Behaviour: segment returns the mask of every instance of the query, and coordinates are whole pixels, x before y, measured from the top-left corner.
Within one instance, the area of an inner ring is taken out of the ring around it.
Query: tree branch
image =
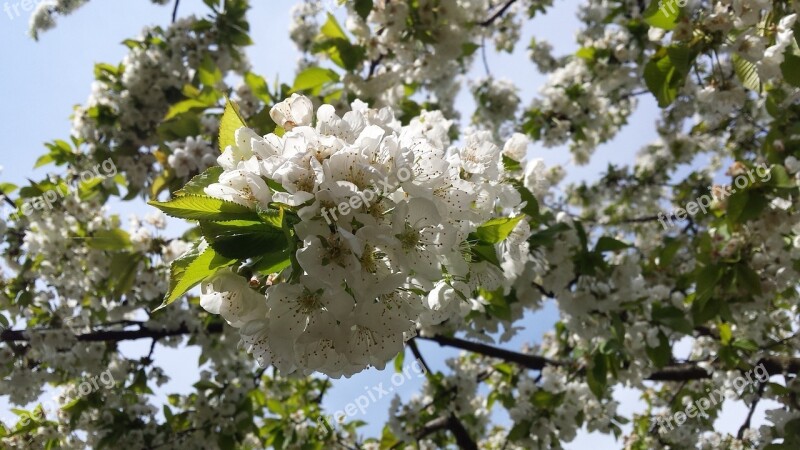
[[[477,24],[483,27],[487,27],[491,25],[507,11],[517,0],[508,0],[497,12],[487,19],[482,22],[480,22]]]
[[[478,450],[478,447],[467,431],[463,424],[453,412],[447,417],[441,417],[429,423],[423,428],[423,432],[430,433],[443,428],[446,428],[452,432],[456,440],[457,444],[461,449],[470,450]],[[428,376],[432,374],[429,367],[425,361],[414,339],[410,339],[407,343],[416,359],[420,361]],[[434,425],[429,427],[430,423]]]
[[[442,346],[447,346],[461,349],[510,362],[531,370],[541,370],[547,366],[567,366],[565,362],[551,360],[542,356],[524,354],[457,338],[441,336],[427,337],[418,336],[419,339],[424,339],[439,343]],[[687,362],[670,365],[651,373],[646,379],[650,381],[685,381],[711,378],[711,374],[694,362]],[[767,356],[760,359],[756,365],[763,364],[767,372],[771,375],[787,373],[800,373],[800,359],[782,356]]]
[[[413,338],[407,342],[407,346],[411,349],[413,355],[420,363],[425,371],[426,374],[432,374],[430,368],[423,357]]]
[[[170,330],[164,329],[153,329],[142,327],[136,330],[107,330],[97,331],[76,335],[77,340],[83,342],[101,342],[105,341],[114,342],[143,339],[154,339],[191,334],[193,332],[183,323],[179,328]],[[29,341],[31,331],[25,330],[3,330],[0,334],[0,341],[9,342]],[[205,331],[209,333],[220,333],[223,329],[222,323],[213,323],[206,327]],[[35,330],[32,332],[47,332],[47,330]]]
[[[758,387],[757,396],[753,400],[751,404],[745,421],[742,425],[738,431],[737,435],[737,439],[742,439],[745,431],[750,427],[752,417],[757,406],[763,395],[767,383],[760,383]]]
[[[415,436],[418,440],[437,432],[447,430],[451,432],[455,438],[458,446],[464,450],[478,450],[477,444],[471,437],[462,423],[453,413],[446,417],[439,417],[428,422],[423,427]]]
[[[478,450],[477,444],[475,442],[469,434],[461,421],[452,413],[447,419],[447,427],[453,434],[459,447],[464,450]]]
[[[541,370],[547,366],[567,366],[568,362],[552,360],[541,356],[526,354],[452,337],[440,336],[426,337],[417,335],[417,338],[435,342],[442,346],[457,348],[510,362],[531,370]],[[186,335],[194,333],[183,323],[179,328],[169,330],[148,328],[143,326],[135,330],[104,330],[75,335],[76,339],[81,342],[116,342],[143,339],[158,339],[175,336]],[[652,381],[681,381],[705,379],[711,378],[711,374],[694,362],[684,362],[667,366],[650,374],[646,379]],[[800,358],[785,356],[764,356],[755,365],[762,364],[769,375],[775,375],[788,373],[795,374],[800,373]],[[30,341],[30,332],[44,332],[48,330],[3,330],[0,334],[0,341],[12,343]],[[205,328],[205,333],[219,333],[223,331],[223,323],[215,322]]]
[[[534,370],[540,370],[546,366],[561,366],[563,363],[539,356],[520,353],[499,348],[480,343],[464,340],[457,338],[442,336],[437,336],[429,337],[419,336],[416,338],[428,340],[439,343],[442,346],[449,346],[500,359],[517,364],[523,367]]]
[[[172,14],[172,23],[175,23],[177,19],[178,10],[179,8],[180,0],[175,0],[175,2]]]

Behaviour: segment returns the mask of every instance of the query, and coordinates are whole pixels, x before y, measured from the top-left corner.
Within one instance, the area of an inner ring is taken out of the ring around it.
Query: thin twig
[[[491,71],[490,71],[487,59],[486,52],[486,47],[485,36],[481,36],[481,48],[482,60],[486,74],[487,77],[491,77]]]
[[[179,8],[180,0],[175,0],[175,2],[172,14],[172,23],[175,23],[177,19],[178,10]]]
[[[763,395],[764,390],[766,386],[766,383],[760,383],[758,388],[757,395],[750,406],[746,419],[738,431],[737,435],[737,439],[742,440],[744,433],[750,426],[752,417],[757,406]]]
[[[426,374],[432,374],[430,368],[423,357],[413,338],[406,343],[411,350],[414,356],[420,363],[425,371]]]
[[[494,14],[483,22],[480,22],[477,24],[483,27],[487,27],[491,25],[507,11],[517,0],[509,0]]]

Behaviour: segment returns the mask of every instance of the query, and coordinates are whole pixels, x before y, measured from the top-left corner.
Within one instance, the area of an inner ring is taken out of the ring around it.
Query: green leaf
[[[198,98],[192,98],[181,101],[172,105],[165,116],[164,120],[170,120],[181,114],[194,110],[204,110],[216,105],[217,98],[205,97],[200,97]]]
[[[540,213],[538,201],[534,195],[526,188],[520,185],[518,188],[521,198],[527,204],[521,210],[521,212],[527,215],[531,218],[536,220],[540,218]]]
[[[259,75],[249,72],[244,75],[245,82],[257,98],[266,103],[271,103],[273,100],[265,79]]]
[[[771,167],[770,172],[769,184],[775,188],[784,189],[793,189],[797,187],[793,179],[787,172],[783,165],[775,165]]]
[[[552,244],[556,236],[560,233],[571,229],[570,225],[563,223],[558,223],[548,228],[533,234],[528,240],[528,242],[532,248],[540,246],[548,246]]]
[[[471,246],[471,253],[474,261],[486,261],[500,268],[500,263],[497,255],[497,251],[493,245],[485,243],[475,245]]]
[[[339,76],[334,70],[318,67],[309,67],[298,74],[291,90],[293,92],[308,90],[314,95],[318,95],[323,87],[326,83],[339,81]]]
[[[675,99],[679,91],[683,86],[697,53],[685,46],[675,45],[661,48],[645,66],[644,71],[645,84],[658,101],[659,106],[663,108],[669,106]]]
[[[521,170],[521,166],[520,162],[515,160],[504,154],[502,155],[502,159],[505,170],[511,172]]]
[[[354,9],[357,13],[362,19],[366,20],[373,7],[373,0],[354,0]]]
[[[119,300],[123,294],[129,292],[132,287],[138,273],[139,264],[141,260],[141,256],[124,252],[119,252],[114,254],[110,264],[110,272],[112,276],[109,282],[111,290],[111,294],[113,298]]]
[[[130,237],[128,233],[120,229],[104,230],[95,231],[92,236],[87,238],[86,240],[89,247],[100,250],[113,251],[118,251],[128,249],[131,245]]]
[[[258,214],[261,220],[266,224],[276,229],[281,230],[283,226],[285,217],[283,208],[277,209],[270,208],[268,209],[264,209],[258,208]]]
[[[174,193],[174,196],[195,195],[205,195],[205,188],[214,183],[218,182],[220,176],[225,170],[219,166],[214,166],[209,168],[202,173],[195,176],[182,188]]]
[[[744,262],[741,262],[736,265],[735,273],[737,286],[754,295],[762,295],[762,290],[761,281],[758,274]]]
[[[169,289],[162,304],[156,310],[166,307],[201,282],[221,269],[231,265],[236,261],[217,254],[208,244],[205,240],[201,240],[188,252],[172,262],[170,268],[170,278]]]
[[[241,220],[221,222],[201,222],[200,227],[205,237],[216,252],[228,258],[243,259],[262,255],[273,252],[279,252],[285,249],[287,244],[283,231],[279,228],[277,229],[260,221]]]
[[[738,338],[733,341],[732,346],[736,348],[750,352],[753,352],[759,350],[758,345],[753,341],[749,339],[738,339]]]
[[[763,88],[756,65],[735,53],[732,56],[732,61],[736,75],[745,88],[761,93]]]
[[[613,238],[605,236],[603,236],[598,239],[594,251],[597,252],[613,251],[614,252],[626,249],[631,247],[631,245]]]
[[[722,272],[719,266],[715,265],[709,265],[699,270],[696,280],[696,286],[695,290],[696,294],[696,300],[707,298],[711,296],[718,281],[722,275]]]
[[[12,193],[18,189],[18,186],[12,183],[11,183],[3,182],[5,183],[0,183],[0,193],[5,194],[7,195]]]
[[[662,368],[668,364],[672,359],[671,347],[668,339],[663,332],[659,332],[659,345],[654,348],[647,346],[645,350],[648,356],[657,368]]]
[[[494,244],[501,242],[507,238],[513,230],[517,223],[522,220],[524,216],[520,215],[512,218],[498,218],[492,219],[477,228],[476,234],[480,240],[487,243]]]
[[[230,100],[227,100],[224,112],[220,122],[219,141],[220,151],[222,152],[229,146],[235,146],[235,132],[239,129],[246,126],[244,119],[241,116],[237,105]]]
[[[467,42],[462,44],[462,57],[466,57],[470,56],[476,52],[480,47],[481,46],[477,44],[472,42]]]
[[[398,373],[402,372],[402,367],[404,362],[405,352],[405,348],[404,350],[398,353],[394,360],[394,368],[396,373]]]
[[[592,61],[595,59],[596,49],[592,47],[583,47],[576,51],[575,56],[588,61]]]
[[[219,68],[211,58],[210,54],[206,53],[198,69],[198,78],[202,84],[209,87],[213,87],[223,79],[223,74]]]
[[[654,303],[652,307],[652,319],[656,322],[681,333],[686,334],[691,334],[693,330],[693,326],[683,311],[671,305],[662,306],[660,303]]]
[[[508,441],[515,442],[524,439],[529,438],[531,432],[532,422],[533,421],[525,420],[524,421],[516,423],[509,432],[507,436]]]
[[[763,194],[756,190],[740,190],[731,195],[727,200],[727,206],[726,211],[728,223],[732,224],[743,223],[759,217],[761,212],[765,209],[769,202]]]
[[[720,342],[724,345],[728,345],[732,338],[732,331],[730,323],[720,323],[718,326],[720,337]]]
[[[347,40],[347,37],[343,30],[334,16],[329,11],[327,14],[327,19],[325,23],[321,28],[321,32],[323,36],[333,39],[340,38]]]
[[[503,294],[503,288],[493,291],[489,291],[479,287],[479,294],[489,303],[486,307],[486,311],[490,314],[502,320],[510,321],[512,317],[512,314],[509,303]]]
[[[668,30],[674,29],[681,11],[680,0],[652,0],[643,15],[645,22],[651,26]]]
[[[788,51],[784,55],[784,60],[780,67],[785,81],[795,87],[800,87],[800,56],[799,56]]]
[[[35,163],[34,168],[38,168],[51,163],[54,161],[53,155],[51,154],[46,154],[41,156],[37,159]]]
[[[255,211],[239,204],[211,197],[192,194],[187,194],[173,199],[167,202],[151,201],[147,203],[156,207],[168,215],[173,217],[194,220],[224,221],[237,220],[257,220],[258,216]]]
[[[603,397],[607,383],[607,373],[608,369],[605,355],[599,351],[596,351],[593,356],[591,367],[587,374],[587,382],[591,391],[593,392],[598,399]]]

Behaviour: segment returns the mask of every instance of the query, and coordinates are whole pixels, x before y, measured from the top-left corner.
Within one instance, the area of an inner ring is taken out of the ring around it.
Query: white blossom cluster
[[[463,73],[463,64],[473,58],[471,52],[465,53],[465,48],[476,46],[481,38],[493,39],[498,50],[511,51],[518,38],[521,25],[521,1],[511,5],[507,12],[491,23],[482,25],[502,6],[490,0],[461,0],[423,1],[413,6],[404,2],[380,0],[375,2],[366,19],[359,15],[351,2],[346,3],[347,15],[344,26],[353,37],[354,43],[366,49],[364,69],[368,71],[371,64],[375,64],[375,70],[366,77],[348,74],[343,79],[345,86],[356,98],[371,99],[377,104],[395,106],[405,97],[405,86],[418,84],[428,92],[428,100],[449,116],[454,116],[453,103],[459,88],[458,74]],[[320,0],[306,0],[293,7],[290,36],[300,49],[310,53],[312,45],[319,37],[318,15],[324,9]]]
[[[265,297],[249,288],[246,279],[225,270],[204,283],[201,304],[210,312],[221,314],[231,326],[240,327],[243,341],[261,364],[273,364],[282,371],[322,372],[332,376],[349,375],[371,366],[382,368],[416,332],[417,327],[433,326],[449,320],[458,321],[471,310],[483,308],[473,297],[479,287],[489,291],[508,286],[514,279],[505,279],[502,269],[486,261],[472,260],[468,235],[491,218],[512,214],[521,203],[520,195],[511,185],[501,182],[507,177],[501,160],[502,151],[485,131],[467,136],[463,145],[451,145],[448,134],[451,123],[438,112],[426,112],[402,127],[390,109],[373,110],[357,100],[341,118],[329,104],[318,107],[314,126],[314,110],[310,99],[295,94],[270,110],[274,121],[287,131],[282,137],[272,133],[263,137],[244,127],[236,131],[236,145],[227,147],[218,160],[224,171],[217,182],[205,188],[206,194],[251,207],[267,208],[272,201],[296,209],[301,222],[293,227],[302,242],[295,256],[303,272],[268,288]],[[501,254],[505,264],[515,257],[524,265],[529,255],[505,249]],[[524,219],[517,227],[525,227],[523,239],[530,233]]]
[[[174,141],[167,144],[172,151],[167,160],[168,165],[174,172],[175,175],[180,178],[186,178],[192,173],[196,173],[201,172],[210,167],[215,165],[218,154],[212,143],[201,136],[194,137],[190,136],[183,141]]]
[[[72,14],[74,11],[88,3],[88,0],[40,0],[30,18],[29,32],[35,39],[42,32],[54,28],[56,24],[56,16],[66,16]],[[171,0],[151,0],[152,3],[162,5],[166,4]]]
[[[472,94],[476,101],[476,108],[474,120],[477,123],[487,123],[490,128],[499,131],[503,123],[514,120],[517,111],[519,107],[520,99],[518,95],[518,90],[514,84],[508,80],[491,78],[486,78],[475,80],[471,87]]]
[[[127,151],[116,157],[116,164],[126,175],[130,185],[140,187],[145,184],[156,160],[150,152],[138,152],[142,147],[151,147],[159,143],[158,125],[162,122],[175,98],[179,98],[183,87],[191,82],[198,68],[207,57],[224,73],[242,68],[246,63],[227,46],[217,45],[219,30],[215,23],[209,21],[209,26],[200,26],[200,20],[192,16],[177,21],[164,30],[146,27],[120,65],[117,74],[107,73],[92,84],[92,92],[86,104],[75,109],[72,134],[84,140],[90,152],[122,149]],[[195,137],[195,142],[186,142],[181,146],[195,161],[186,161],[186,155],[178,154],[168,164],[180,173],[193,167],[206,167],[209,159],[203,160],[203,156],[211,152]]]
[[[635,108],[636,102],[629,94],[641,83],[630,65],[641,52],[626,29],[606,28],[601,36],[582,36],[583,46],[598,55],[598,61],[591,63],[581,57],[575,56],[566,59],[564,64],[552,70],[546,83],[540,89],[541,97],[533,100],[529,108],[535,113],[534,120],[540,128],[543,143],[548,146],[556,146],[569,142],[576,162],[586,164],[598,145],[614,137]],[[551,69],[551,62],[543,63],[546,69]],[[543,45],[536,43],[537,48]]]

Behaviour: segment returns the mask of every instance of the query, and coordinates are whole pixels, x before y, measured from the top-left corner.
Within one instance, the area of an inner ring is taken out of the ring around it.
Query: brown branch
[[[413,338],[407,342],[407,346],[411,349],[413,355],[420,363],[425,371],[426,374],[432,374],[430,368],[425,360],[422,355]]]
[[[179,8],[180,0],[175,0],[174,9],[173,7],[172,16],[172,23],[175,23],[177,19],[178,10]]]
[[[436,342],[443,346],[447,346],[461,349],[510,362],[531,370],[540,370],[547,366],[567,366],[565,362],[551,360],[542,356],[524,354],[503,349],[480,343],[472,342],[457,338],[441,336],[427,337],[420,336],[419,339],[424,339]],[[653,372],[645,379],[652,381],[682,381],[706,379],[711,378],[711,374],[694,362],[675,363]],[[800,373],[800,359],[791,357],[779,356],[768,356],[760,359],[756,365],[763,364],[767,372],[771,375],[787,373]]]
[[[742,440],[744,433],[750,426],[752,417],[757,406],[763,395],[767,383],[760,383],[758,388],[757,395],[753,400],[751,404],[745,421],[742,425],[738,431],[737,435],[737,439]]]
[[[464,450],[478,450],[477,445],[468,432],[461,421],[460,421],[452,412],[447,421],[447,427],[453,434],[459,447]]]
[[[117,342],[130,340],[147,339],[154,339],[191,334],[193,332],[183,323],[179,328],[170,330],[166,329],[154,329],[143,327],[136,330],[108,330],[98,331],[81,334],[75,336],[78,341],[85,342]],[[7,342],[11,342],[30,341],[30,332],[46,332],[49,330],[3,330],[0,334],[0,341]],[[206,327],[205,331],[209,333],[220,333],[223,329],[222,323],[217,322],[211,324]]]
[[[546,297],[553,299],[557,298],[556,297],[554,293],[545,289],[543,286],[535,282],[532,282],[532,284],[540,293]]]
[[[487,27],[491,25],[507,11],[517,0],[508,0],[497,12],[487,19],[482,22],[480,22],[477,24],[483,27]]]
[[[441,431],[447,429],[448,417],[439,417],[432,420],[425,424],[422,429],[417,432],[416,437],[418,440],[436,432]]]
[[[450,431],[453,435],[459,448],[463,450],[478,450],[477,445],[468,432],[461,421],[452,413],[446,417],[439,417],[430,421],[424,425],[422,429],[416,434],[416,438],[419,440],[429,435],[437,432],[446,430]]]
[[[371,61],[370,63],[370,67],[369,67],[367,79],[370,79],[374,75],[377,68],[380,64],[386,55],[384,54],[380,54],[376,59]]]
[[[561,366],[563,363],[539,356],[520,353],[494,347],[484,344],[451,337],[441,336],[426,337],[422,336],[418,336],[418,338],[436,342],[443,346],[453,347],[472,352],[505,360],[529,369],[540,370],[546,366]]]
[[[452,347],[503,360],[531,370],[541,370],[547,366],[568,366],[567,362],[553,360],[540,356],[526,354],[452,337],[440,336],[427,337],[420,336],[416,338],[435,342],[442,346]],[[158,339],[175,336],[186,335],[194,333],[183,323],[179,328],[169,330],[163,329],[153,329],[142,326],[135,330],[102,330],[76,335],[77,342],[116,342],[143,339]],[[646,379],[652,381],[681,381],[705,379],[711,378],[711,374],[694,362],[675,363],[653,372]],[[755,365],[762,364],[769,375],[776,375],[788,373],[795,374],[800,373],[800,358],[785,356],[764,356]],[[0,341],[9,343],[30,341],[30,332],[44,332],[48,330],[3,330],[0,334]],[[205,328],[205,333],[220,333],[223,329],[222,322],[215,322]]]

